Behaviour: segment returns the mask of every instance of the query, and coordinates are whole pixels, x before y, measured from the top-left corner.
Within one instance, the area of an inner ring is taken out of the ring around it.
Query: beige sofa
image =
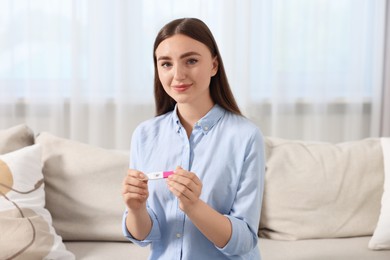
[[[382,218],[384,228],[387,224],[381,212],[382,206],[381,202],[384,191],[384,158],[380,139],[368,139],[337,144],[297,141],[266,137],[266,145],[267,165],[264,200],[259,231],[259,243],[262,259],[294,259],[298,260],[311,259],[390,259],[390,250],[375,250],[371,248],[386,248],[388,242],[387,231],[383,240],[378,219]],[[113,151],[54,136],[49,133],[35,133],[25,125],[19,125],[11,128],[0,130],[0,160],[10,164],[10,172],[22,171],[14,167],[24,147],[35,146],[24,153],[41,152],[44,183],[45,207],[52,218],[46,218],[56,242],[50,249],[51,256],[43,259],[148,259],[149,247],[141,248],[127,241],[122,235],[121,223],[124,207],[120,193],[122,180],[126,172],[129,160],[127,151]],[[0,210],[0,260],[7,250],[11,254],[18,250],[6,235],[7,227],[2,220],[3,216]],[[26,256],[44,247],[37,246],[38,249],[29,248],[14,259],[31,259]],[[5,194],[15,202],[19,203],[18,197],[13,197],[12,190]],[[372,237],[374,231],[380,235],[376,242]],[[3,198],[3,202],[13,206]],[[20,218],[17,213],[13,218]],[[30,174],[28,170],[22,174]],[[37,238],[40,234],[38,229]]]

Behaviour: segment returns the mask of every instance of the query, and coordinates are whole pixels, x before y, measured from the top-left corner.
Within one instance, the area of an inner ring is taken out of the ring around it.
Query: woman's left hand
[[[180,206],[179,204],[181,210],[188,214],[188,213],[199,200],[202,188],[202,183],[198,177],[193,173],[185,170],[179,166],[178,166],[174,173],[168,177],[167,183],[170,190],[179,200]]]

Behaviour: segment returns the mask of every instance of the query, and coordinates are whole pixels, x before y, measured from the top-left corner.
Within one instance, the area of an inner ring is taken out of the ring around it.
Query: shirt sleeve
[[[244,255],[257,246],[258,238],[258,232],[261,210],[264,186],[265,163],[264,154],[264,145],[263,138],[259,130],[257,128],[255,132],[249,140],[247,145],[245,158],[243,164],[240,181],[237,189],[237,193],[230,214],[224,215],[230,219],[232,227],[232,234],[228,243],[222,248],[217,248],[226,255]]]
[[[127,209],[125,212],[123,216],[122,223],[122,231],[125,237],[127,238],[134,243],[139,245],[143,247],[149,245],[152,241],[161,239],[161,235],[158,223],[156,216],[152,210],[148,207],[147,206],[147,210],[152,221],[152,228],[150,232],[147,237],[143,240],[138,240],[133,237],[128,230],[126,226]]]
[[[151,208],[147,205],[147,210],[150,217],[152,221],[152,229],[148,235],[145,239],[141,241],[134,238],[127,229],[126,225],[127,209],[124,213],[122,221],[122,231],[125,237],[134,243],[142,246],[146,246],[155,240],[160,240],[161,236],[158,220],[156,215]],[[140,145],[139,143],[142,139],[142,135],[140,130],[138,126],[134,132],[131,143],[130,154],[130,163],[129,167],[132,169],[142,169],[142,162],[140,159],[139,149]]]

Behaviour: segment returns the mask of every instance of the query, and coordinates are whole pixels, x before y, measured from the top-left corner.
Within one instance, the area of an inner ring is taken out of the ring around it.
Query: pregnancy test
[[[174,173],[173,171],[160,171],[156,172],[146,173],[146,177],[147,176],[149,180],[154,180],[166,178]]]

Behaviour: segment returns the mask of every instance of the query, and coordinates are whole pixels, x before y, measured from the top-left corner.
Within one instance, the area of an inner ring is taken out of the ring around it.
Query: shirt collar
[[[196,123],[194,127],[196,129],[201,129],[203,133],[203,134],[207,134],[225,113],[225,110],[217,104],[215,104],[209,112],[197,122]],[[183,127],[177,114],[177,103],[173,111],[173,119],[175,127],[175,132],[179,132]]]

